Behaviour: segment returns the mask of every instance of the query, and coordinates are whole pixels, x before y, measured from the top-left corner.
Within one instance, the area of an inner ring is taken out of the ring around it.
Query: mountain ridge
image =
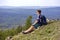
[[[11,40],[60,40],[60,35],[59,37],[60,33],[60,21],[56,21],[52,22],[47,25],[41,27],[32,32],[33,33],[25,34],[20,33],[17,35],[13,36]]]

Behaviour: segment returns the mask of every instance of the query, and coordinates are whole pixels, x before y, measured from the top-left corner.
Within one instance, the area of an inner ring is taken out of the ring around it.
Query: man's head
[[[41,10],[37,10],[36,12],[39,16],[41,14]]]

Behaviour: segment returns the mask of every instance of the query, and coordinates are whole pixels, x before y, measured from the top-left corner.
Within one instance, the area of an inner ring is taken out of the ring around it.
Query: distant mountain
[[[35,6],[31,7],[5,7],[7,6],[3,7],[0,6],[0,27],[8,28],[15,27],[18,25],[23,25],[24,24],[27,17],[31,15],[32,16],[33,16],[32,22],[35,18],[36,20],[37,15],[36,17],[36,13],[35,15],[37,9],[41,9],[42,11],[42,15],[45,15],[47,17],[45,18],[52,19],[60,19],[60,7],[38,7],[40,6],[33,7]]]
[[[28,9],[35,9],[46,8],[57,8],[55,7],[44,6],[17,6],[19,7],[15,6],[0,6],[0,8],[6,8],[10,9],[13,8],[17,8]]]

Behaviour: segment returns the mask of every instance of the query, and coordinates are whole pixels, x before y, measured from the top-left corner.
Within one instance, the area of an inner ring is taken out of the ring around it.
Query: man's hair
[[[41,13],[41,10],[37,10],[37,12]]]

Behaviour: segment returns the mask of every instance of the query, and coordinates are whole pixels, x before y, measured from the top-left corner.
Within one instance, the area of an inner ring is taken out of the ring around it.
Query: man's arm
[[[40,16],[38,16],[38,17],[32,25],[34,25],[39,22],[37,21],[40,21]]]
[[[35,22],[31,25],[35,25],[38,21],[39,20],[35,20]]]

